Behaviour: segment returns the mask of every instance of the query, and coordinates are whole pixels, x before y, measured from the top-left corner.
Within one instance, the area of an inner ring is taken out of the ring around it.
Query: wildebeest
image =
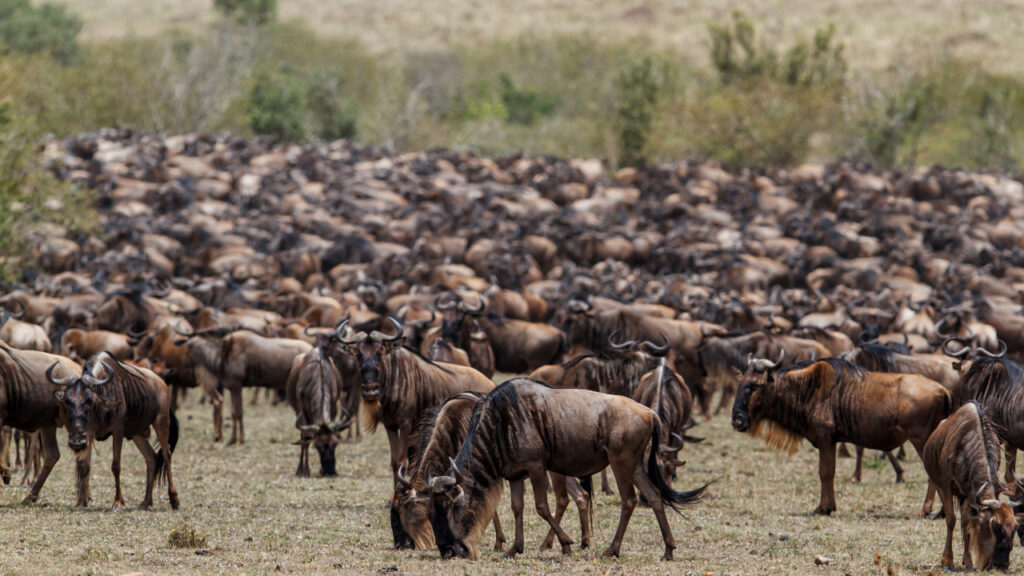
[[[611,465],[621,497],[621,511],[616,534],[603,556],[618,556],[628,522],[637,501],[633,488],[636,483],[656,515],[665,545],[665,559],[671,559],[676,546],[665,511],[665,503],[673,507],[699,500],[707,486],[687,492],[674,492],[663,479],[657,461],[657,448],[660,444],[661,428],[656,413],[628,398],[584,390],[551,388],[547,384],[528,378],[515,378],[500,385],[477,406],[466,438],[449,474],[430,478],[433,501],[430,518],[442,556],[479,557],[479,535],[493,515],[504,479],[530,478],[538,512],[556,534],[564,554],[569,552],[572,541],[551,515],[547,501],[548,471],[568,476],[585,477]],[[523,489],[511,490],[513,514],[523,514]]]
[[[183,334],[184,338],[173,342],[177,346],[187,346],[193,364],[197,372],[196,376],[208,394],[214,398],[214,416],[215,440],[222,439],[222,403],[216,389],[218,382],[231,393],[232,409],[232,435],[229,444],[244,443],[242,388],[247,387],[259,387],[284,390],[295,358],[311,350],[312,346],[305,341],[277,338],[267,338],[246,330],[231,331],[224,329],[213,329]]]
[[[406,459],[412,433],[420,418],[453,394],[469,391],[487,392],[494,388],[493,382],[471,367],[431,362],[414,350],[403,346],[402,325],[389,315],[388,320],[394,325],[395,333],[390,336],[375,330],[368,335],[363,331],[349,337],[340,336],[339,340],[346,351],[355,358],[362,378],[361,390],[363,403],[360,409],[365,429],[372,431],[380,424],[384,425],[388,435],[393,481],[397,483],[397,471]],[[337,327],[340,335],[346,328],[346,322]]]
[[[960,390],[962,402],[974,401],[983,407],[986,417],[999,428],[1001,438],[1006,444],[1007,461],[1005,474],[1006,482],[1014,481],[1014,466],[1016,450],[1024,447],[1024,366],[1006,358],[986,356],[974,360],[962,378]]]
[[[466,330],[470,339],[474,338],[472,334],[482,332],[475,340],[482,343],[484,334],[493,353],[493,368],[499,371],[510,373],[528,372],[541,366],[555,362],[563,350],[564,336],[561,330],[547,324],[504,318],[492,313],[487,313],[481,301],[476,307],[463,305],[459,307],[476,322],[467,326]]]
[[[29,432],[40,431],[43,456],[43,464],[24,502],[35,502],[42,487],[60,456],[55,428],[64,424],[65,418],[46,374],[55,366],[59,366],[61,373],[70,378],[77,378],[81,372],[81,367],[67,358],[43,352],[15,350],[0,342],[0,424]]]
[[[964,551],[963,561],[965,569],[973,568],[972,556],[977,556],[978,569],[985,570],[994,567],[1001,570],[1008,570],[1013,541],[1018,522],[1010,508],[998,499],[1003,487],[998,478],[1000,455],[999,439],[982,406],[974,402],[968,402],[937,426],[925,445],[922,457],[931,481],[935,484],[945,512],[946,524],[945,545],[941,560],[943,568],[954,569],[952,541],[957,516],[954,498],[959,502]]]
[[[119,360],[131,360],[134,354],[133,342],[137,343],[136,339],[120,333],[103,330],[85,330],[74,328],[65,331],[60,335],[59,344],[60,352],[64,355],[75,360],[82,362],[96,354],[103,351],[109,352]]]
[[[53,374],[56,361],[47,370],[47,378],[59,388],[53,394],[63,404],[67,419],[68,445],[78,459],[78,506],[87,506],[89,462],[94,441],[112,438],[112,471],[115,482],[114,509],[124,506],[120,477],[122,442],[130,438],[136,445],[146,462],[146,494],[139,506],[143,510],[151,507],[154,481],[158,475],[165,473],[168,485],[168,498],[172,509],[178,509],[179,501],[172,474],[171,459],[178,437],[178,422],[171,409],[171,396],[168,386],[153,371],[122,363],[109,353],[102,352],[91,357],[85,364],[79,377],[70,376],[58,379]],[[150,427],[155,431],[160,448],[158,455],[148,443]]]
[[[663,425],[663,433],[671,443],[658,446],[662,463],[662,474],[667,481],[676,479],[678,467],[684,465],[678,458],[678,452],[682,449],[685,432],[689,427],[693,405],[692,395],[681,376],[673,370],[665,357],[661,356],[658,360],[657,366],[642,376],[633,395],[633,399],[639,403],[650,408],[657,414]]]
[[[396,547],[415,547],[425,551],[435,545],[434,535],[429,519],[430,492],[428,482],[429,478],[443,473],[448,469],[451,459],[457,455],[468,432],[473,410],[484,396],[478,392],[466,392],[451,397],[423,418],[414,438],[414,451],[410,463],[411,476],[406,479],[400,468],[396,490],[397,512],[392,512],[392,529],[396,537]],[[586,494],[577,479],[551,473],[551,479],[556,501],[555,521],[559,523],[572,495],[579,511],[581,526],[581,547],[590,546],[590,500],[589,487]],[[515,541],[505,555],[510,557],[522,552],[524,547],[522,516],[517,516],[516,521]],[[496,511],[493,520],[495,531],[495,551],[502,551],[505,537]],[[556,535],[551,530],[540,549],[549,549]],[[409,541],[399,540],[400,535],[404,535]]]
[[[794,453],[800,440],[805,438],[819,450],[819,476],[821,483],[821,496],[815,514],[829,514],[836,509],[834,486],[836,442],[850,442],[867,448],[888,451],[909,440],[920,455],[929,435],[941,420],[950,413],[952,407],[949,392],[939,384],[922,376],[869,372],[842,359],[829,358],[802,364],[776,372],[777,362],[761,359],[752,360],[733,405],[732,422],[734,429],[763,439],[770,447]]]
[[[325,345],[314,348],[294,360],[286,385],[288,402],[296,413],[295,425],[302,435],[297,444],[301,447],[299,464],[296,472],[298,476],[309,476],[308,450],[311,442],[318,452],[322,476],[337,476],[335,454],[339,432],[350,426],[350,413],[339,419],[340,407],[343,386],[341,373],[328,352]]]

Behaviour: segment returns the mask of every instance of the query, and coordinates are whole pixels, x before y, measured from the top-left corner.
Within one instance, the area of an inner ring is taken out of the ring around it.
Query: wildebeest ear
[[[57,401],[61,402],[64,400],[65,392],[63,389],[59,389],[54,391],[54,397],[55,397]]]

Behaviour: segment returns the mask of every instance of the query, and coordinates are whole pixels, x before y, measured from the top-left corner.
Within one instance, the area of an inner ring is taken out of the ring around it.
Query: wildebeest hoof
[[[854,483],[859,483],[861,482],[861,478],[862,477],[854,475],[856,476],[852,476],[849,480],[849,482]]]
[[[813,513],[815,515],[825,515],[827,516],[834,512],[835,508],[827,508],[819,506]]]
[[[904,482],[904,480],[902,475],[898,475],[896,478],[895,483],[899,484]]]
[[[143,511],[147,511],[151,509],[152,505],[151,503],[141,503],[138,507],[138,509]]]
[[[562,544],[561,549],[561,553],[564,555],[569,555],[572,553],[571,546],[571,542],[566,544]]]
[[[505,552],[502,557],[506,559],[513,559],[517,555],[521,553],[522,549],[518,547],[514,546]]]
[[[37,497],[32,495],[29,495],[21,501],[22,506],[23,505],[27,505],[35,503],[37,501]]]

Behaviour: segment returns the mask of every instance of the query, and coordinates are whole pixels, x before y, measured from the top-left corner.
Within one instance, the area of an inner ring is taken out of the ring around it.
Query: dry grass
[[[110,512],[113,490],[109,469],[110,443],[102,443],[93,464],[93,507],[75,510],[71,459],[65,453],[36,505],[19,506],[24,491],[6,486],[0,492],[3,522],[0,574],[120,574],[139,570],[149,574],[429,574],[706,574],[882,574],[890,565],[901,574],[937,572],[945,524],[916,518],[925,489],[925,474],[915,456],[907,460],[907,484],[895,485],[889,467],[867,467],[862,485],[838,480],[838,513],[826,518],[810,516],[818,497],[816,452],[805,443],[792,459],[766,448],[762,442],[734,433],[724,415],[699,426],[693,433],[708,437],[704,443],[687,447],[682,457],[689,462],[679,485],[686,488],[717,479],[705,500],[670,519],[679,545],[674,564],[658,563],[662,547],[653,513],[640,507],[635,512],[618,562],[597,557],[611,537],[618,516],[617,497],[597,496],[595,547],[568,557],[535,551],[546,531],[531,507],[527,506],[526,556],[510,562],[489,551],[477,562],[438,560],[436,551],[393,551],[385,504],[389,494],[386,439],[383,430],[359,444],[339,446],[338,479],[296,479],[297,448],[289,445],[297,436],[289,408],[246,405],[247,445],[235,448],[212,442],[209,407],[196,405],[194,392],[180,413],[183,435],[173,462],[182,504],[180,511],[170,512],[164,492],[158,495],[153,512],[135,511],[143,490],[142,462],[134,447],[126,445],[123,476],[129,508],[123,512]],[[207,536],[206,546],[197,550],[171,548],[168,535],[183,522]],[[574,508],[566,518],[570,534],[579,534]],[[503,497],[502,520],[511,534],[511,514]],[[833,560],[829,567],[814,567],[816,553]],[[851,474],[853,461],[841,459],[839,467],[844,476]],[[493,533],[488,528],[483,543],[492,543]]]
[[[356,37],[373,51],[384,54],[410,50],[428,50],[515,37],[525,33],[592,33],[595,37],[619,40],[648,36],[657,44],[674,47],[702,61],[708,48],[707,24],[726,20],[731,12],[739,8],[785,44],[794,32],[805,32],[830,21],[838,24],[839,38],[847,43],[854,68],[877,69],[894,62],[894,52],[924,49],[983,60],[996,71],[1020,71],[1024,65],[1016,56],[1020,28],[1024,27],[1024,0],[974,2],[967,0],[909,0],[902,2],[871,0],[848,2],[840,0],[810,1],[691,0],[684,2],[665,0],[610,1],[528,0],[521,2],[482,2],[478,0],[448,0],[444,2],[424,2],[417,0],[349,0],[335,1],[295,0],[279,2],[281,18],[306,20],[325,35]],[[70,7],[86,19],[85,39],[151,34],[171,26],[188,27],[214,20],[213,0],[52,0]]]

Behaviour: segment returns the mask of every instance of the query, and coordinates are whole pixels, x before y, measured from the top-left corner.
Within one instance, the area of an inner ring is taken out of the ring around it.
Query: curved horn
[[[642,345],[650,352],[656,354],[665,354],[669,349],[669,341],[667,337],[664,333],[659,331],[659,335],[663,341],[663,344],[659,346],[650,341],[643,341]],[[703,324],[701,328],[703,332]]]
[[[60,379],[59,380],[53,377],[53,370],[60,362],[55,362],[49,366],[46,371],[46,377],[52,384],[63,387],[67,387],[73,384],[76,379],[75,375]]]
[[[407,489],[412,489],[412,485],[410,481],[405,477],[404,472],[404,464],[399,466],[396,476],[400,484]]]
[[[184,332],[179,329],[180,322],[175,322],[171,327],[174,332],[182,336],[189,338],[193,337],[196,334],[192,331],[188,332]]]
[[[20,312],[16,313],[17,314],[12,313],[11,316],[19,320],[23,318],[27,310],[27,305],[25,301],[20,297],[14,297],[13,300],[20,308]]]
[[[452,297],[450,292],[443,292],[435,297],[434,302],[434,308],[443,311],[448,310],[456,306],[456,300]]]
[[[335,329],[334,333],[336,338],[343,344],[349,345],[358,344],[367,338],[367,334],[361,331],[357,333],[351,338],[346,338],[342,336],[345,328],[349,322],[347,318],[339,324]]]
[[[767,359],[754,359],[749,361],[752,365],[754,370],[760,372],[776,369],[783,359],[785,354],[785,349],[781,349],[779,357],[775,362],[773,362]]]
[[[946,338],[941,346],[942,352],[948,356],[959,359],[965,357],[970,351],[970,346],[965,345],[964,341],[957,337],[952,336]],[[948,344],[954,341],[964,346],[959,352],[953,352],[948,348]]]
[[[391,316],[389,315],[385,318],[395,326],[396,330],[395,334],[392,336],[388,336],[379,331],[375,331],[371,332],[370,337],[372,339],[383,343],[388,342],[393,342],[401,338],[403,334],[403,327],[401,323]]]
[[[455,481],[458,482],[462,481],[463,475],[461,471],[458,467],[454,459],[449,456],[449,461],[451,465],[454,476]]]
[[[484,306],[483,299],[479,297],[477,299],[477,306],[473,308],[465,304],[465,301],[459,303],[459,308],[464,312],[471,315],[478,315],[484,310]]]
[[[950,336],[952,334],[942,332],[941,328],[945,325],[946,319],[944,316],[938,323],[934,325],[934,329],[936,333],[940,336],[945,338]]]
[[[996,353],[991,352],[985,348],[979,347],[976,349],[978,354],[983,355],[990,358],[1001,358],[1005,356],[1008,350],[1008,345],[1001,339],[997,340],[1001,346],[1000,352]]]
[[[678,444],[677,446],[665,445],[659,446],[659,451],[663,453],[667,453],[676,452],[682,449],[684,445],[684,441],[683,437],[676,433],[671,433],[671,437],[677,440]]]
[[[609,344],[613,349],[617,350],[621,350],[630,348],[636,344],[636,340],[630,340],[626,342],[620,343],[615,343],[615,337],[619,332],[619,330],[615,330],[608,338]]]
[[[106,377],[102,379],[97,378],[93,372],[95,365],[94,361],[86,364],[86,368],[83,372],[82,378],[88,386],[101,386],[107,384],[112,379],[113,373],[112,369],[103,358],[99,362],[103,367],[106,373]]]

